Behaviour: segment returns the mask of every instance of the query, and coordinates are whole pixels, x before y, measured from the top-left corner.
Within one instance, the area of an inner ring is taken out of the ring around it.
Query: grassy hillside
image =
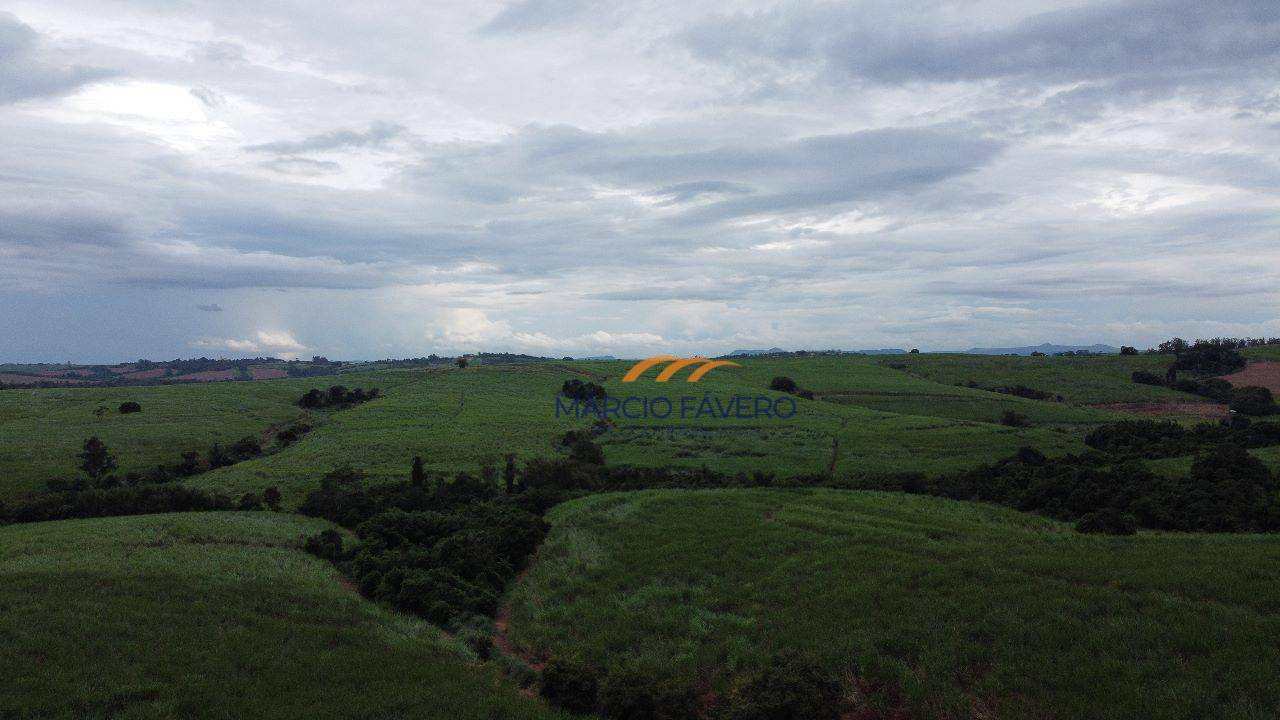
[[[0,501],[42,489],[48,480],[76,476],[77,455],[85,439],[96,434],[109,446],[119,462],[119,473],[149,470],[157,464],[177,462],[184,450],[206,451],[215,441],[225,444],[247,436],[260,436],[273,426],[303,416],[296,400],[308,389],[340,382],[350,387],[360,386],[390,388],[409,377],[407,372],[380,373],[304,379],[114,388],[14,389],[0,391],[0,465]],[[124,401],[140,402],[142,412],[121,415],[117,410]],[[314,416],[310,422],[323,422],[323,416]]]
[[[1271,718],[1280,708],[1280,647],[1272,640],[1280,634],[1280,538],[1261,536],[1205,536],[1146,533],[1130,538],[1082,536],[1052,521],[991,507],[919,497],[854,491],[661,491],[591,497],[558,507],[552,512],[553,531],[531,573],[513,595],[512,634],[518,643],[610,667],[628,663],[654,673],[700,678],[714,687],[729,675],[756,667],[771,648],[800,648],[840,674],[863,705],[904,705],[915,717],[1062,718]]]
[[[441,720],[562,717],[521,696],[428,625],[383,611],[342,586],[332,567],[297,550],[300,537],[328,526],[320,521],[269,513],[223,513],[149,516],[0,527],[0,678],[0,718],[77,718],[98,717],[143,718],[437,718]]]
[[[829,472],[846,475],[914,470],[929,472],[957,469],[1004,456],[1029,443],[1055,454],[1080,447],[1078,426],[1107,416],[1054,403],[1041,403],[974,391],[990,410],[970,410],[987,421],[925,414],[935,398],[960,392],[875,365],[869,358],[852,358],[743,361],[743,367],[717,370],[697,384],[675,381],[662,384],[646,380],[624,385],[620,380],[629,362],[508,365],[419,373],[416,380],[389,389],[383,398],[338,413],[296,445],[278,454],[212,472],[193,481],[202,486],[235,494],[277,484],[291,500],[298,498],[326,471],[346,461],[367,471],[372,479],[405,477],[412,457],[420,454],[430,467],[444,471],[473,470],[484,457],[499,461],[508,451],[522,459],[555,455],[557,440],[569,429],[589,427],[590,421],[556,416],[555,397],[566,379],[579,378],[601,383],[612,396],[688,396],[695,404],[705,394],[726,399],[735,395],[782,397],[767,390],[770,377],[786,373],[824,393],[815,400],[796,399],[797,413],[791,418],[616,419],[600,440],[610,464],[705,466],[729,472],[764,470],[786,475]],[[863,390],[921,394],[897,399],[898,412],[851,403],[841,394]],[[1028,429],[995,425],[1003,406],[1043,419],[1044,423]]]
[[[932,473],[960,469],[1006,456],[1028,444],[1051,454],[1078,450],[1087,428],[1119,417],[1078,403],[1185,395],[1128,382],[1132,367],[1153,365],[1151,358],[993,358],[982,356],[920,355],[888,359],[857,356],[741,359],[742,367],[717,369],[698,383],[653,383],[658,368],[636,384],[619,382],[630,362],[543,363],[349,374],[334,378],[102,389],[7,390],[0,393],[0,430],[16,440],[0,447],[0,500],[40,489],[48,479],[75,476],[75,456],[86,436],[100,435],[117,457],[121,474],[177,461],[181,453],[251,435],[264,437],[272,427],[303,415],[295,403],[306,389],[333,383],[384,389],[382,398],[346,410],[310,414],[315,430],[284,451],[197,477],[194,484],[236,495],[274,485],[284,490],[288,503],[300,499],[324,473],[346,462],[366,470],[373,480],[403,477],[416,454],[438,471],[474,470],[478,462],[512,453],[521,459],[554,455],[564,431],[590,426],[590,421],[556,416],[555,397],[564,380],[578,378],[603,384],[611,395],[688,397],[695,405],[704,397],[783,396],[767,390],[771,378],[784,374],[815,393],[816,400],[796,399],[797,413],[790,418],[615,419],[599,440],[613,464],[704,466],[728,472],[830,473],[838,477],[909,471]],[[1065,395],[1066,403],[1030,400],[954,384],[976,377],[985,385],[1023,384]],[[1007,409],[1028,418],[1031,428],[1011,428],[997,423]],[[144,412],[121,416],[116,409],[125,399],[140,402]],[[906,371],[887,366],[898,361],[910,364]]]
[[[1135,384],[1130,379],[1135,369],[1163,374],[1172,363],[1171,356],[1159,355],[1068,357],[991,356],[956,354],[920,354],[884,358],[879,361],[884,365],[901,364],[911,374],[946,385],[965,385],[972,381],[982,387],[1023,385],[1063,396],[1070,403],[1087,404],[1169,400],[1193,402],[1203,399],[1163,387]]]

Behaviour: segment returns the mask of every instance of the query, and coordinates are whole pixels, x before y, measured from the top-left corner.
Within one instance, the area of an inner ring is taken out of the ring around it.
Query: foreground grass
[[[195,513],[47,523],[0,528],[0,718],[437,718],[441,720],[562,717],[522,697],[429,625],[384,611],[343,587],[331,566],[299,551],[300,538],[329,526],[321,521],[270,513]]]
[[[658,491],[590,497],[553,510],[553,531],[532,571],[513,596],[513,633],[517,642],[610,667],[629,665],[715,684],[758,665],[766,654],[781,647],[801,648],[847,679],[857,702],[867,706],[904,704],[916,717],[1081,718],[1268,718],[1280,713],[1280,645],[1280,537],[1143,534],[1130,538],[1081,536],[1062,524],[997,508],[919,497],[852,491]]]

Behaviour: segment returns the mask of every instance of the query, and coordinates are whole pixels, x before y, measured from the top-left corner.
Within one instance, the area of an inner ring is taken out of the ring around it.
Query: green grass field
[[[823,473],[845,476],[907,471],[937,472],[964,468],[1012,454],[1021,445],[1035,445],[1052,454],[1080,449],[1081,428],[1114,416],[1089,409],[942,386],[882,367],[865,357],[833,359],[743,361],[743,367],[717,370],[698,383],[641,381],[625,385],[619,380],[631,363],[558,363],[491,366],[414,373],[414,379],[389,389],[381,399],[333,414],[329,422],[286,451],[200,476],[195,484],[235,495],[277,484],[290,500],[298,499],[328,470],[346,461],[365,470],[373,480],[405,477],[412,457],[420,454],[431,468],[448,472],[472,470],[485,458],[500,462],[506,452],[523,459],[555,455],[557,439],[570,429],[588,427],[590,421],[556,416],[555,396],[565,380],[577,377],[602,383],[611,395],[714,397],[780,395],[767,390],[770,378],[785,373],[820,392],[817,400],[797,399],[798,411],[790,419],[617,419],[600,440],[610,464],[706,467],[728,472],[764,470],[784,475]],[[1006,407],[1033,418],[1031,428],[1010,428],[995,423]],[[980,405],[962,412],[936,399],[972,396]],[[915,397],[896,396],[890,409],[881,406],[877,393],[914,393]],[[869,392],[865,403],[851,396]]]
[[[1132,383],[1131,376],[1135,370],[1145,370],[1163,375],[1173,361],[1166,355],[1062,357],[992,356],[957,354],[921,354],[880,358],[883,365],[903,364],[906,372],[936,382],[948,385],[966,385],[972,381],[982,387],[1021,385],[1061,395],[1070,403],[1087,404],[1171,400],[1190,402],[1204,401],[1196,396],[1161,387]]]
[[[1128,382],[1129,367],[1148,358],[987,358],[911,355],[912,371],[889,368],[883,359],[854,356],[741,360],[742,367],[717,369],[698,383],[651,381],[657,370],[635,384],[621,383],[628,362],[547,363],[355,373],[333,378],[104,389],[8,390],[0,393],[0,428],[15,440],[0,448],[0,500],[39,490],[49,479],[73,477],[80,444],[90,435],[99,435],[118,457],[121,474],[177,461],[181,452],[267,433],[273,427],[305,415],[294,403],[306,389],[338,382],[348,386],[381,387],[384,397],[343,411],[307,414],[316,430],[285,450],[194,478],[195,485],[235,495],[277,485],[291,502],[299,501],[324,473],[346,462],[365,470],[373,481],[404,477],[413,456],[421,455],[432,469],[453,473],[513,453],[521,459],[554,455],[557,440],[566,430],[589,426],[589,421],[555,415],[555,397],[563,381],[575,377],[602,383],[612,395],[689,397],[782,396],[767,390],[771,377],[785,374],[816,394],[816,400],[796,399],[798,410],[790,419],[616,419],[600,440],[611,464],[707,467],[727,472],[771,471],[781,475],[814,473],[845,477],[908,471],[932,473],[957,470],[1003,457],[1028,444],[1054,454],[1082,449],[1080,440],[1090,427],[1121,417],[1077,404],[1084,401],[1117,401],[1160,394],[1190,397]],[[1000,382],[1020,382],[1057,391],[1067,384],[1087,389],[1065,402],[1036,401],[951,384],[952,377],[926,379],[922,373],[997,379],[989,364],[1016,366],[1017,372]],[[1014,428],[997,424],[1006,409],[1027,417],[1032,427]],[[144,405],[141,413],[121,416],[115,409],[128,398]],[[958,370],[956,362],[975,364],[979,371]]]
[[[385,611],[342,586],[333,567],[298,550],[301,537],[329,526],[321,521],[273,513],[200,513],[44,523],[0,528],[0,718],[315,718],[548,719],[564,717],[518,695],[517,691],[430,625]]]
[[[1268,718],[1280,713],[1280,645],[1280,537],[1143,534],[1130,538],[1081,536],[1062,524],[1009,510],[931,498],[865,492],[744,490],[740,491],[656,491],[590,497],[558,507],[552,513],[553,530],[533,570],[513,595],[512,635],[522,645],[610,667],[628,663],[652,672],[717,681],[759,665],[770,650],[797,647],[816,656],[855,689],[866,679],[900,689],[904,706],[917,717],[1050,718]],[[884,703],[893,693],[880,693],[857,702]]]
[[[370,374],[302,379],[135,387],[93,388],[13,389],[0,391],[0,434],[6,439],[0,446],[0,501],[41,490],[48,480],[76,477],[77,456],[85,439],[95,434],[110,446],[119,464],[118,472],[146,471],[161,463],[174,464],[185,450],[207,451],[214,442],[226,444],[247,436],[260,437],[274,426],[306,416],[295,402],[310,387],[325,387],[338,381],[349,386],[390,388],[408,376],[401,371]],[[121,403],[131,400],[142,404],[142,412],[122,415],[117,411]],[[319,424],[326,420],[322,414],[310,414],[308,421]]]

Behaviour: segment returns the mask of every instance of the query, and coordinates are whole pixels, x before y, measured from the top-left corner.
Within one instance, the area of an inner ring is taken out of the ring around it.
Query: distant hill
[[[882,348],[880,349],[868,349],[844,351],[843,350],[813,351],[809,354],[850,354],[883,355],[906,354],[907,350],[898,348]],[[776,347],[767,350],[753,349],[739,349],[730,353],[725,357],[742,356],[787,355],[792,353]]]
[[[961,352],[969,354],[994,355],[1030,355],[1036,352],[1052,355],[1067,352],[1085,352],[1095,354],[1119,354],[1119,348],[1102,344],[1096,344],[1088,346],[1068,345],[1057,345],[1049,343],[1045,343],[1038,346],[1032,346],[997,348],[972,348]]]

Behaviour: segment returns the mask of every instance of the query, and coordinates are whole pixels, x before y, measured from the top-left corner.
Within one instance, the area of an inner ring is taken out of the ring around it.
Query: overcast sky
[[[104,361],[130,358],[262,354],[366,358],[503,350],[549,355],[715,354],[750,347],[940,349],[1053,342],[1151,345],[1169,336],[1280,335],[1280,4],[1272,0],[1126,2],[760,2],[529,0],[510,2],[271,2],[6,0],[0,14],[0,361]]]

